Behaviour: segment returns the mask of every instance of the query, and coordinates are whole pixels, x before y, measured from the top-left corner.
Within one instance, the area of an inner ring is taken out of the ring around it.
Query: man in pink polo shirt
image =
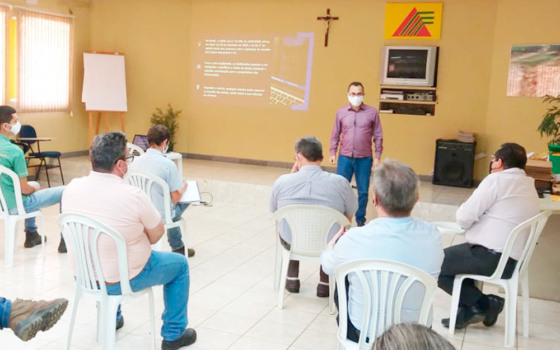
[[[187,307],[189,292],[189,269],[187,261],[183,255],[151,250],[151,245],[159,240],[164,232],[164,227],[159,213],[152,204],[148,196],[141,190],[128,184],[123,178],[128,170],[126,138],[121,132],[110,132],[96,137],[93,141],[90,152],[92,170],[88,176],[75,179],[67,186],[62,199],[63,212],[82,214],[109,226],[121,233],[127,244],[127,255],[131,290],[137,291],[156,285],[163,285],[165,309],[162,316],[163,323],[161,334],[163,338],[162,349],[178,349],[196,342],[196,331],[187,327]],[[99,254],[105,280],[109,284],[106,289],[111,296],[121,294],[120,288],[116,248],[110,239],[102,236],[99,240]],[[117,330],[124,324],[119,308],[117,319]],[[72,256],[72,248],[67,251]]]
[[[364,95],[364,88],[361,82],[352,82],[348,87],[347,93],[349,104],[337,110],[335,121],[331,135],[329,163],[335,164],[337,148],[339,152],[337,174],[342,175],[350,182],[354,173],[358,190],[359,205],[356,215],[357,226],[364,226],[366,219],[366,211],[371,172],[379,163],[383,149],[383,135],[379,116],[377,110],[373,107],[363,103]],[[375,158],[372,157],[372,142],[375,142]]]

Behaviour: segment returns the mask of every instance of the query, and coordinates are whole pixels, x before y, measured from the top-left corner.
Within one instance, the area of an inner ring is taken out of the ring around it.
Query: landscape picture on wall
[[[560,95],[560,45],[525,45],[523,46],[512,46],[511,51],[509,70],[507,88],[507,96],[540,97],[547,95],[557,96]]]

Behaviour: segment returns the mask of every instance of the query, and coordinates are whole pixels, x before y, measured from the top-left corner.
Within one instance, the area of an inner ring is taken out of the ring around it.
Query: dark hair
[[[10,123],[11,119],[13,118],[13,114],[17,111],[13,108],[9,106],[3,105],[4,106],[0,106],[0,125],[4,123]]]
[[[347,92],[349,91],[350,87],[354,86],[358,86],[361,87],[363,92],[365,92],[365,90],[363,84],[360,82],[354,81],[356,82],[353,82],[348,85]]]
[[[525,167],[527,160],[526,152],[524,148],[518,144],[514,143],[503,143],[500,148],[494,155],[496,159],[501,159],[503,164],[503,169],[516,168],[525,169]]]
[[[148,144],[151,146],[155,145],[160,146],[165,139],[170,140],[170,133],[168,129],[165,125],[161,124],[155,124],[150,127],[150,128],[147,135]]]
[[[127,141],[126,136],[120,132],[111,132],[98,135],[93,140],[90,151],[90,156],[93,170],[99,172],[106,173],[110,173],[118,160],[125,160],[126,147]]]
[[[302,154],[307,160],[312,162],[319,161],[323,161],[322,145],[320,141],[316,137],[312,136],[306,136],[308,137],[303,137],[299,139],[295,142],[295,151]]]

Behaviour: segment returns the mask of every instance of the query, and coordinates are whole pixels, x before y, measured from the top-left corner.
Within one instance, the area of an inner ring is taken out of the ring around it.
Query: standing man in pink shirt
[[[366,220],[365,216],[368,198],[368,192],[372,168],[376,167],[379,163],[383,149],[383,137],[381,124],[377,110],[373,107],[363,103],[364,95],[364,88],[361,82],[351,82],[347,90],[348,100],[350,104],[341,108],[337,111],[334,125],[331,136],[330,151],[330,163],[335,165],[337,148],[339,152],[337,168],[337,173],[343,176],[350,182],[354,173],[358,190],[359,206],[356,216],[357,226],[363,226]],[[375,157],[373,159],[372,142],[375,142]]]

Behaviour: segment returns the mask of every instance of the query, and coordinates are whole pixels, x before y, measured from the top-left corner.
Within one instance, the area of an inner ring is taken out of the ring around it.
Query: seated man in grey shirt
[[[295,161],[290,174],[283,175],[276,180],[273,189],[269,207],[271,212],[288,205],[300,204],[319,205],[332,208],[346,215],[350,221],[358,206],[357,197],[347,180],[339,175],[323,171],[320,166],[323,159],[322,146],[319,140],[312,136],[298,139],[295,144]],[[290,260],[286,289],[293,293],[299,293],[300,283],[298,278],[299,270],[299,261]],[[317,297],[329,297],[328,276],[320,269],[320,282],[317,288]],[[280,241],[286,249],[290,249],[291,234],[287,223],[283,222],[280,227]],[[338,227],[332,227],[329,239],[337,232]]]
[[[147,136],[149,147],[145,154],[134,159],[131,168],[151,173],[165,181],[169,187],[172,204],[171,205],[171,213],[174,222],[180,220],[182,214],[188,206],[188,203],[178,203],[181,197],[187,188],[187,182],[182,180],[179,172],[174,162],[165,156],[170,138],[170,133],[166,126],[159,124],[155,124],[150,127]],[[182,239],[180,227],[175,227],[168,230],[168,240],[173,252],[185,255],[185,248]],[[162,189],[158,185],[156,189],[152,194],[151,199],[154,205],[162,217],[164,217],[164,206]],[[188,248],[188,257],[194,256],[195,252],[193,248]]]

